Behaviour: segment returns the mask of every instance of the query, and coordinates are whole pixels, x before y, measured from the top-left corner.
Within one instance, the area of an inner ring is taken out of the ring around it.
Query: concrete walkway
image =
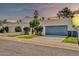
[[[47,46],[52,47],[56,47],[61,48],[74,50],[79,51],[79,46],[77,44],[65,43],[62,42],[63,39],[60,40],[58,39],[55,40],[55,37],[54,40],[52,36],[52,38],[53,40],[48,39],[50,38],[43,37],[41,36],[36,38],[30,39],[21,39],[13,37],[0,36],[1,40],[6,40],[17,41],[25,43],[29,43],[37,45]]]

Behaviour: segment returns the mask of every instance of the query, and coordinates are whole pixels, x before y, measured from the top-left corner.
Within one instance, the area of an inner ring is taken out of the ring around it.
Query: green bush
[[[31,21],[30,22],[29,24],[32,29],[32,35],[35,31],[34,28],[39,26],[40,24],[39,20],[37,19],[35,19]]]
[[[9,27],[7,26],[3,28],[5,29],[4,30],[7,32],[9,32]]]
[[[30,27],[34,28],[40,25],[40,23],[38,19],[35,19],[30,22]]]
[[[15,32],[22,32],[22,30],[20,26],[16,26],[15,28]]]
[[[30,28],[28,27],[24,27],[23,29],[25,33],[25,34],[29,34],[30,30]]]
[[[4,33],[4,28],[3,26],[0,30],[0,33]]]
[[[35,34],[38,35],[42,35],[43,27],[41,26],[39,26],[35,28],[35,32],[36,30]]]
[[[72,43],[77,44],[78,42],[76,37],[67,37],[62,41],[65,43]]]

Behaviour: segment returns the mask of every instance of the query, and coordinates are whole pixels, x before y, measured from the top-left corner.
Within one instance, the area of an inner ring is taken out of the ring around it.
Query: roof
[[[76,14],[79,14],[79,10],[77,10],[73,12]]]
[[[0,25],[1,27],[3,23],[0,19]]]

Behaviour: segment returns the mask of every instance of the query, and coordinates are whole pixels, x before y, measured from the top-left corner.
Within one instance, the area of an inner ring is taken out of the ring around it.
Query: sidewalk
[[[0,36],[1,39],[6,40],[18,41],[21,42],[34,44],[39,45],[52,47],[55,47],[67,49],[75,50],[79,51],[79,46],[77,44],[65,43],[62,42],[57,40],[45,40],[45,38],[39,37],[32,39],[21,39],[13,37],[10,37]]]

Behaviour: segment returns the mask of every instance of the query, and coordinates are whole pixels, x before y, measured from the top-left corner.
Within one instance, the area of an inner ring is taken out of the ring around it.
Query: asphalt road
[[[61,48],[51,47],[43,46],[31,44],[21,42],[6,40],[0,40],[0,56],[78,56],[79,55],[79,51],[70,50]]]

